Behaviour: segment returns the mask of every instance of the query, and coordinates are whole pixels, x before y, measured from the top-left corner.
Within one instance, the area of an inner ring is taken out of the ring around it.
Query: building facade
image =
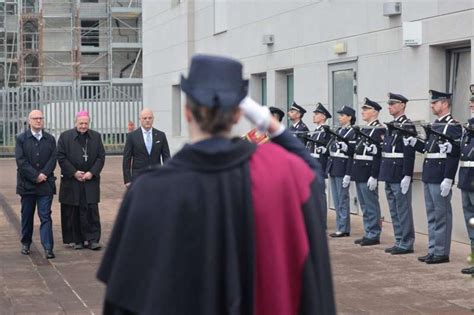
[[[278,107],[285,111],[294,100],[310,112],[302,119],[312,129],[311,112],[317,102],[321,102],[334,114],[343,104],[356,108],[360,122],[360,107],[365,97],[386,105],[387,91],[402,94],[408,98],[407,115],[414,121],[429,122],[434,119],[429,106],[429,89],[453,92],[452,114],[463,123],[471,116],[468,106],[469,84],[474,83],[474,64],[471,49],[474,43],[474,0],[407,0],[398,2],[378,0],[254,0],[248,1],[226,0],[180,0],[158,1],[144,1],[143,19],[144,67],[144,103],[155,111],[157,127],[170,134],[171,145],[176,151],[186,139],[187,130],[181,114],[184,100],[179,88],[180,74],[186,73],[191,56],[196,53],[209,53],[234,57],[243,63],[245,75],[250,81],[249,94],[263,104]],[[459,193],[456,187],[453,199],[454,239],[467,242]],[[420,181],[416,179],[414,197],[415,223],[419,231],[426,232],[426,218]],[[381,186],[380,193],[385,219],[390,218]],[[243,134],[250,126],[244,122],[236,127],[236,134]],[[380,121],[390,121],[388,111],[384,107],[380,116]],[[420,172],[423,155],[418,155],[415,172]],[[352,193],[353,207],[357,213],[357,201]],[[329,124],[338,125],[333,119]]]

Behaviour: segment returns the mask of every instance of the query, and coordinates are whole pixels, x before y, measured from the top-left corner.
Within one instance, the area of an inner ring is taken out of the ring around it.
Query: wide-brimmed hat
[[[192,58],[188,77],[181,76],[181,88],[183,92],[200,106],[212,107],[217,106],[224,107],[231,107],[238,106],[241,101],[246,97],[248,88],[248,80],[242,79],[242,65],[239,61],[226,57],[206,55],[196,55]]]

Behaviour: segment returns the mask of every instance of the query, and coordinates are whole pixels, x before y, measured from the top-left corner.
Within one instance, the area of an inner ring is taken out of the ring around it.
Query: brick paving
[[[330,244],[338,314],[474,314],[474,278],[460,274],[460,269],[467,266],[466,261],[469,245],[453,242],[450,264],[428,265],[417,262],[416,257],[424,254],[427,247],[427,239],[426,235],[417,234],[415,254],[399,256],[392,256],[383,252],[384,248],[390,246],[392,241],[392,232],[390,224],[384,223],[381,246],[361,247],[353,244],[354,239],[362,235],[362,222],[360,217],[352,216],[352,237],[330,240]],[[20,200],[15,194],[15,163],[13,159],[0,159],[0,314],[101,314],[104,286],[94,278],[103,251],[75,250],[61,243],[61,234],[59,204],[56,196],[53,205],[53,218],[56,259],[48,261],[44,258],[39,239],[38,226],[39,220],[35,218],[34,242],[31,256],[21,256],[18,229]],[[102,201],[100,205],[102,228],[102,243],[106,245],[124,189],[121,176],[121,157],[108,157],[102,176]],[[330,228],[334,227],[334,212],[330,211],[328,224]]]

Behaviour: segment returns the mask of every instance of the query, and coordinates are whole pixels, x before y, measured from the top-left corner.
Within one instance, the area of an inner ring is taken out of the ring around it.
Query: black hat
[[[408,99],[402,95],[398,94],[396,94],[389,92],[387,95],[389,99],[387,102],[388,104],[393,103],[405,103],[405,105],[408,101]]]
[[[279,121],[281,122],[284,116],[285,116],[284,112],[280,109],[276,107],[269,107],[269,109],[271,113],[271,114],[275,114],[279,116]]]
[[[473,102],[474,102],[474,84],[471,84],[470,87],[471,96],[470,101]]]
[[[242,65],[239,61],[225,57],[205,55],[196,55],[192,58],[190,67],[189,74],[187,79],[181,76],[181,89],[200,106],[215,107],[213,106],[230,107],[238,106],[247,94],[248,81],[242,79]]]
[[[328,110],[319,102],[316,105],[316,109],[312,112],[315,113],[321,113],[325,115],[327,119],[332,118],[332,117]]]
[[[441,100],[445,100],[450,99],[452,94],[448,93],[445,93],[433,90],[429,90],[430,97],[430,101],[431,103],[436,102]]]
[[[373,101],[366,97],[365,99],[364,97],[364,105],[363,103],[362,108],[366,107],[367,108],[371,108],[377,111],[379,111],[383,108],[377,102]]]
[[[345,114],[354,118],[355,118],[355,111],[352,107],[348,106],[342,106],[342,107],[337,113],[341,114]]]
[[[291,105],[290,110],[296,110],[300,112],[302,116],[303,115],[306,113],[306,110],[295,102],[293,102],[292,107]]]

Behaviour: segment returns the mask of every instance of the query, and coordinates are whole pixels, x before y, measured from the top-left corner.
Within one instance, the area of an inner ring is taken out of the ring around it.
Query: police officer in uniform
[[[436,264],[449,262],[452,226],[452,208],[451,203],[452,191],[452,187],[459,162],[460,152],[459,142],[452,144],[448,142],[438,144],[440,140],[438,136],[430,132],[426,142],[413,137],[409,137],[406,142],[409,146],[413,146],[416,150],[423,153],[426,152],[423,168],[422,180],[424,183],[424,192],[428,223],[429,245],[427,254],[418,258],[419,261],[429,264]],[[438,116],[431,128],[452,138],[459,141],[462,134],[462,128],[454,119],[450,114],[451,100],[451,94],[430,90],[430,98],[432,113]]]
[[[326,169],[328,157],[329,153],[327,147],[331,137],[330,133],[326,133],[324,128],[326,124],[327,119],[333,118],[329,112],[321,103],[317,103],[316,108],[313,112],[313,122],[316,126],[314,132],[314,133],[311,137],[312,141],[307,141],[307,146],[310,152],[312,157],[318,160],[320,164],[323,171],[323,175],[326,180],[327,177]],[[327,197],[325,189],[322,194],[323,222],[326,226],[327,220]]]
[[[305,146],[306,142],[305,138],[306,134],[305,133],[309,132],[309,130],[302,120],[304,115],[306,112],[306,110],[295,102],[294,101],[288,113],[288,118],[291,122],[291,126],[289,127],[289,131],[294,133],[294,135],[300,139]]]
[[[339,117],[338,117],[341,127],[337,129],[336,133],[347,140],[347,143],[343,141],[335,141],[331,144],[329,157],[327,166],[327,170],[330,177],[331,189],[333,199],[336,210],[336,232],[330,234],[331,237],[343,237],[350,236],[350,203],[349,189],[352,167],[352,157],[354,152],[355,140],[355,133],[352,127],[356,120],[354,109],[348,106],[344,106],[338,111]]]
[[[376,141],[377,144],[368,142],[367,139],[359,135],[353,160],[351,180],[355,182],[358,199],[363,213],[364,235],[362,238],[355,240],[355,244],[359,244],[362,246],[368,246],[380,244],[380,236],[381,232],[380,221],[381,214],[378,191],[378,182],[377,180],[379,173],[381,158],[381,151],[378,146],[382,141],[383,128],[361,128],[360,132],[366,134]],[[380,104],[365,97],[362,109],[362,119],[367,122],[369,127],[381,127],[378,117],[381,108]]]
[[[395,242],[393,246],[385,249],[385,252],[393,255],[408,254],[413,253],[413,249],[415,237],[413,218],[411,185],[415,160],[415,150],[409,146],[404,146],[403,136],[394,130],[386,129],[384,137],[384,141],[382,147],[382,157],[378,181],[385,181],[385,191],[391,216],[394,233]],[[405,111],[408,99],[401,94],[388,93],[388,110],[390,114],[395,119],[391,122],[402,128],[406,125],[410,125],[411,121],[405,116]]]
[[[458,188],[461,189],[463,210],[467,229],[471,244],[471,257],[474,258],[474,226],[470,220],[474,220],[474,133],[465,131],[462,138],[461,145],[461,152],[459,174]],[[471,93],[470,106],[472,118],[468,120],[468,126],[470,129],[474,129],[474,84],[470,86]],[[462,269],[461,273],[474,275],[474,266]]]

